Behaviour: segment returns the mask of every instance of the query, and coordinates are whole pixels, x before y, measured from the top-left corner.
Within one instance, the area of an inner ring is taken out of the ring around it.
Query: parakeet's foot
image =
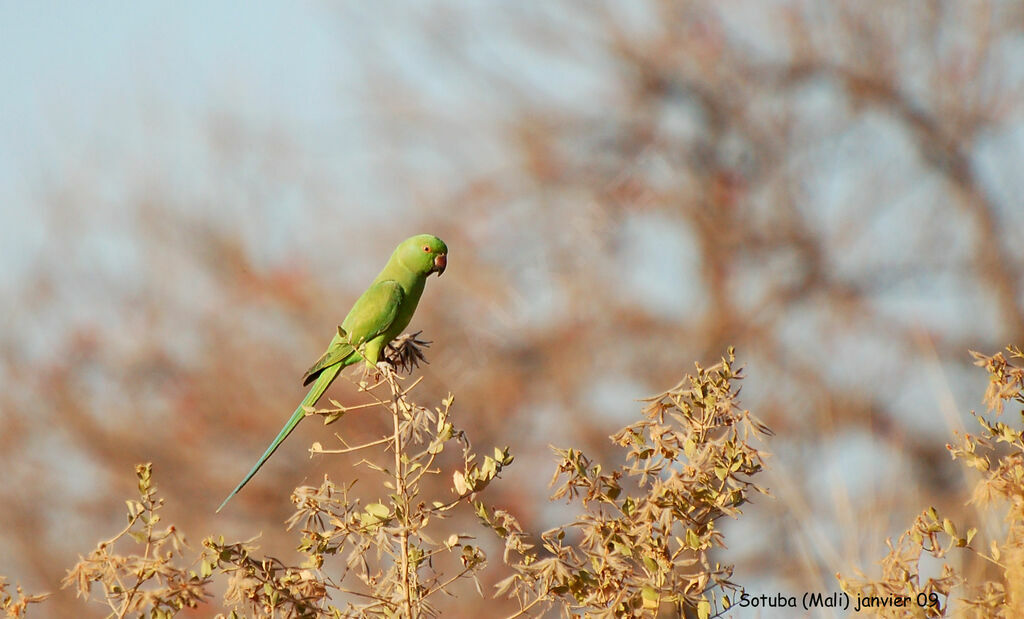
[[[374,382],[394,372],[394,367],[387,361],[381,360],[376,363],[376,365],[363,364],[363,369],[362,382]]]

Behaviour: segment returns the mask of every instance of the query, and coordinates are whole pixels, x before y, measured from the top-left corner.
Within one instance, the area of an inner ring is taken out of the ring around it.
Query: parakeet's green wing
[[[334,337],[326,352],[320,357],[314,365],[309,368],[303,376],[303,386],[307,385],[314,381],[321,373],[325,369],[334,365],[345,361],[352,356],[355,350],[349,342],[348,336],[340,326],[338,332]]]
[[[388,279],[373,284],[356,302],[343,322],[342,326],[348,335],[351,343],[357,347],[385,332],[395,319],[404,298],[404,291],[397,281]]]
[[[324,369],[346,361],[353,355],[354,349],[383,333],[394,321],[404,297],[402,287],[394,280],[385,280],[372,285],[357,301],[349,313],[327,351],[303,376],[303,385],[313,382]]]

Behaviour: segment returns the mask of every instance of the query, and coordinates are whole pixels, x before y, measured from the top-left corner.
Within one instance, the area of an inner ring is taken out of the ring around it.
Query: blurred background
[[[74,560],[123,527],[124,499],[134,496],[133,464],[151,460],[170,520],[196,545],[208,534],[261,538],[263,550],[291,562],[297,537],[282,531],[294,486],[349,478],[355,459],[307,456],[312,440],[377,438],[391,422],[361,414],[329,428],[307,421],[221,515],[212,512],[261,452],[304,394],[300,378],[398,241],[421,231],[440,235],[451,247],[448,271],[430,282],[412,326],[433,342],[417,400],[426,405],[455,392],[454,420],[483,452],[507,443],[518,459],[486,494],[536,532],[561,522],[567,511],[546,501],[554,460],[548,445],[580,447],[599,461],[618,462],[607,436],[638,415],[640,398],[671,386],[696,362],[713,363],[733,344],[747,369],[743,403],[773,428],[771,470],[759,481],[774,492],[727,525],[724,560],[737,563],[735,579],[754,593],[835,591],[834,573],[871,568],[885,552],[884,538],[902,531],[930,504],[951,516],[969,514],[965,479],[944,445],[979,404],[987,380],[967,354],[1024,341],[1024,5],[1015,1],[701,2],[643,0],[629,3],[376,3],[75,5],[0,2],[0,293],[4,308],[0,343],[0,573],[34,591],[53,591]],[[101,611],[63,590],[43,608],[54,617]],[[485,602],[468,586],[454,604],[463,611]],[[356,394],[340,379],[328,394],[343,402]],[[506,575],[494,550],[487,586]]]

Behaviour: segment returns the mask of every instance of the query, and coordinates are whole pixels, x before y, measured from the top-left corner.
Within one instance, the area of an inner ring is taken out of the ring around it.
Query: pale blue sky
[[[209,149],[204,134],[212,116],[219,114],[244,122],[276,127],[296,140],[337,138],[351,143],[350,137],[341,133],[352,126],[331,121],[339,117],[338,102],[343,99],[342,84],[355,68],[341,51],[337,31],[344,26],[313,2],[298,12],[279,2],[256,9],[243,3],[194,3],[193,11],[177,3],[90,4],[2,2],[0,10],[0,92],[0,254],[6,265],[17,264],[40,251],[44,236],[37,203],[51,190],[83,174],[102,198],[116,202],[130,179],[153,174],[173,180],[176,189],[185,193],[201,184]],[[4,269],[2,283],[8,285],[18,270]]]

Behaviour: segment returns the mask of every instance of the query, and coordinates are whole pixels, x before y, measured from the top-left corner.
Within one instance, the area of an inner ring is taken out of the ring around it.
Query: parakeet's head
[[[398,246],[395,252],[404,266],[419,273],[425,274],[436,273],[440,276],[446,268],[448,248],[442,240],[432,235],[422,234],[407,239]]]

